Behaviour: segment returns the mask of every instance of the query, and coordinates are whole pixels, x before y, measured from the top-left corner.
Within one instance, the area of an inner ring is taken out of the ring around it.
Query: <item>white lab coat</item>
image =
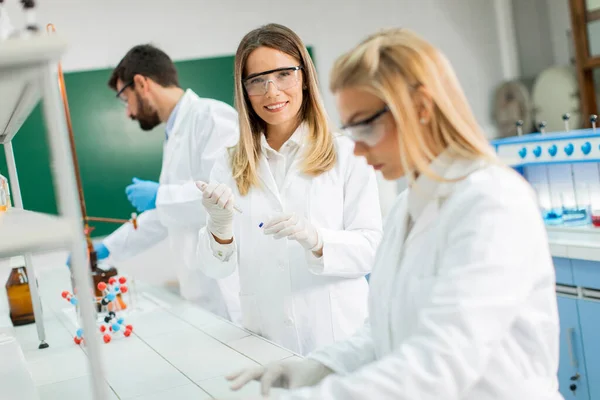
[[[364,161],[353,156],[353,143],[347,138],[339,136],[335,138],[337,162],[333,169],[314,178],[303,174],[300,169],[306,143],[303,138],[301,147],[286,176],[281,191],[277,187],[264,152],[260,158],[258,172],[262,188],[252,188],[246,196],[240,196],[231,172],[227,154],[215,164],[210,180],[226,184],[234,191],[235,201],[244,214],[234,213],[234,252],[227,260],[223,259],[226,251],[219,253],[220,247],[204,227],[201,232],[198,250],[199,266],[207,275],[216,278],[224,278],[238,270],[241,289],[240,295],[243,326],[248,329],[300,354],[306,354],[316,348],[347,337],[353,333],[364,323],[367,312],[368,284],[364,276],[371,271],[376,250],[382,234],[382,226],[375,173]],[[264,234],[259,224],[278,212],[293,212],[308,219],[320,231],[324,245],[322,258],[317,258],[294,240],[283,239],[279,240]]]
[[[218,282],[204,275],[196,268],[191,268],[198,241],[197,231],[206,223],[206,214],[201,201],[201,194],[195,185],[195,180],[208,180],[210,172],[217,157],[226,147],[235,145],[239,137],[238,118],[235,110],[223,102],[198,97],[193,91],[187,90],[182,98],[172,130],[164,145],[162,166],[155,209],[144,212],[139,216],[137,230],[130,224],[125,224],[105,239],[104,244],[109,248],[111,261],[117,261],[129,258],[156,244],[167,237],[172,251],[173,264],[164,267],[174,268],[180,285],[181,296],[197,303],[208,310],[218,315],[235,320],[239,316],[238,283],[236,277]]]
[[[466,179],[456,183],[440,184],[423,176],[414,187],[402,193],[386,221],[385,231],[370,281],[369,322],[352,338],[315,352],[309,356],[339,373],[328,377],[315,387],[299,389],[280,397],[287,400],[293,399],[496,400],[561,400],[557,381],[559,329],[555,291],[555,277],[544,227],[534,195],[524,180],[506,168],[477,162],[454,160],[447,168],[439,168],[446,177],[457,178],[472,172]],[[407,218],[416,211],[418,217],[407,236]]]

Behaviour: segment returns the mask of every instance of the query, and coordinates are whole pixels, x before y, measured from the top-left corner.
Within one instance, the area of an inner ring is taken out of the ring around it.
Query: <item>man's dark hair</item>
[[[108,83],[109,87],[116,91],[117,89],[117,81],[120,80],[126,85],[133,81],[134,76],[138,74],[151,79],[155,82],[164,87],[179,87],[178,75],[174,64],[168,55],[161,50],[149,44],[134,46],[122,59],[112,73]]]

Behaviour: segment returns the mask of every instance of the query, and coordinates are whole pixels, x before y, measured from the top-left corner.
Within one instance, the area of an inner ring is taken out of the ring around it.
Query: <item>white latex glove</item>
[[[227,185],[216,182],[212,182],[208,184],[204,182],[199,181],[195,184],[203,193],[202,203],[206,210],[209,216],[207,224],[207,230],[220,239],[227,240],[233,238],[233,223],[234,199],[232,191]]]
[[[313,386],[317,384],[333,371],[324,365],[316,361],[309,359],[298,361],[280,361],[264,366],[253,367],[242,370],[227,376],[226,379],[232,381],[231,386],[231,390],[238,390],[253,380],[260,381],[261,387],[261,395],[268,396],[271,388],[277,388],[292,389],[307,386]]]
[[[316,228],[304,218],[300,217],[293,213],[281,213],[270,219],[263,227],[265,235],[273,235],[275,239],[280,239],[286,237],[295,240],[303,246],[307,250],[315,252],[322,250],[323,245],[322,240]]]

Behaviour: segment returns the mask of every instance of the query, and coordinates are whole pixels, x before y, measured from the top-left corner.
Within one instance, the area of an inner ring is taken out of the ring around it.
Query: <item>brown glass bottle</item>
[[[100,302],[103,296],[102,292],[97,287],[99,282],[109,283],[109,278],[118,276],[118,272],[116,268],[112,266],[108,269],[104,269],[98,268],[97,255],[90,240],[88,238],[88,252],[96,299],[96,308],[99,313],[101,310],[101,304]],[[125,309],[126,306],[122,299],[120,293],[115,300],[119,303],[119,309]]]
[[[10,318],[14,326],[26,325],[35,322],[32,301],[29,287],[29,283],[26,271],[24,267],[17,267],[12,269],[5,286],[8,298],[10,314]]]

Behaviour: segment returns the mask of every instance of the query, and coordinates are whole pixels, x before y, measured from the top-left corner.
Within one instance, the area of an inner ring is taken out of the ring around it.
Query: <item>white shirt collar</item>
[[[308,132],[308,128],[306,123],[301,123],[288,140],[282,145],[282,150],[286,144],[288,144],[295,148],[301,147],[304,143]],[[268,158],[270,152],[274,152],[277,153],[267,142],[264,132],[261,136],[261,145],[266,154]]]
[[[408,197],[408,211],[413,221],[416,221],[421,215],[426,206],[438,196],[442,196],[451,189],[456,182],[440,182],[421,174],[409,188]],[[470,160],[455,156],[449,150],[445,150],[429,165],[434,173],[445,179],[451,180],[460,179],[468,175],[486,164],[485,160]]]
[[[165,130],[166,138],[168,139],[173,129],[173,127],[177,118],[178,112],[181,107],[185,93],[184,94],[179,100],[170,114],[166,124]]]

